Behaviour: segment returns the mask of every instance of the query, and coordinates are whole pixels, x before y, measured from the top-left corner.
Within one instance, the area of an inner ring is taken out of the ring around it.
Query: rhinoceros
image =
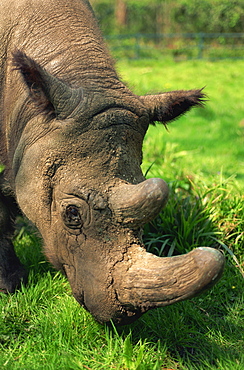
[[[128,324],[150,309],[171,304],[192,297],[214,284],[223,272],[224,260],[223,254],[213,248],[199,247],[186,254],[172,257],[158,257],[146,251],[142,239],[142,227],[157,216],[167,201],[169,191],[165,182],[159,178],[145,179],[141,170],[143,140],[149,125],[158,122],[166,124],[195,106],[202,105],[204,98],[203,90],[172,91],[155,95],[137,96],[119,79],[88,0],[0,0],[0,118],[1,150],[0,160],[4,167],[0,179],[0,291],[13,292],[25,277],[25,270],[16,255],[11,240],[15,217],[20,211],[37,227],[43,239],[45,254],[51,263],[67,277],[76,300],[100,322],[106,323],[112,320],[116,324]]]

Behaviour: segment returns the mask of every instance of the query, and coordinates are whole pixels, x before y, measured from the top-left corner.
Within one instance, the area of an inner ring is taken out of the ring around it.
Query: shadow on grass
[[[33,272],[33,276],[36,274],[40,275],[45,274],[49,272],[54,276],[57,272],[47,260],[44,254],[43,249],[43,241],[38,231],[26,218],[22,217],[18,217],[16,221],[16,229],[14,239],[13,241],[15,248],[16,253],[28,273]]]

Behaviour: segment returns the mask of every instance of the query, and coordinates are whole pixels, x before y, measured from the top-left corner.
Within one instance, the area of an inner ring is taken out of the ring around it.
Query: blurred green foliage
[[[203,32],[243,32],[244,20],[244,4],[243,0],[180,0],[110,0],[90,0],[92,5],[99,20],[100,25],[105,35],[128,33],[146,33]]]

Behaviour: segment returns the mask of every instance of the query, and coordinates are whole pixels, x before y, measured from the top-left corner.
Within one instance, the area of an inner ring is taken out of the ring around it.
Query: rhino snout
[[[73,294],[77,301],[83,306],[101,323],[108,323],[112,320],[116,325],[123,325],[131,323],[147,311],[154,308],[166,306],[195,296],[215,284],[221,276],[224,268],[225,260],[223,254],[212,248],[203,247],[197,248],[187,254],[173,257],[158,257],[147,252],[140,245],[133,245],[129,249],[123,260],[116,262],[112,268],[104,265],[99,267],[95,270],[89,270],[89,264],[83,268],[82,276],[84,287],[79,289],[79,283],[73,290]],[[69,271],[66,269],[67,275],[69,279]]]
[[[76,269],[64,268],[72,286],[74,296],[80,304],[84,306],[99,322],[108,322],[112,319],[114,323],[121,325],[127,324],[132,322],[145,312],[153,308],[164,306],[193,297],[213,285],[222,275],[225,260],[223,254],[212,248],[200,247],[184,255],[169,257],[158,257],[146,251],[141,242],[138,229],[157,215],[168,199],[168,187],[162,179],[150,179],[136,185],[124,184],[116,188],[110,195],[109,206],[112,211],[113,228],[117,230],[111,237],[110,244],[106,245],[106,241],[93,241],[93,255],[90,254],[88,244],[83,254],[83,261],[76,260]]]

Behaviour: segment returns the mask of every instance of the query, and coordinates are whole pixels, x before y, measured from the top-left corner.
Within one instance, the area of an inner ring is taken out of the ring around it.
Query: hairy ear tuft
[[[205,101],[206,95],[202,92],[203,88],[198,90],[183,90],[167,92],[162,94],[154,95],[141,96],[140,98],[148,110],[150,120],[152,124],[157,121],[162,123],[166,125],[170,121],[171,121],[190,110],[193,106],[203,106]]]

